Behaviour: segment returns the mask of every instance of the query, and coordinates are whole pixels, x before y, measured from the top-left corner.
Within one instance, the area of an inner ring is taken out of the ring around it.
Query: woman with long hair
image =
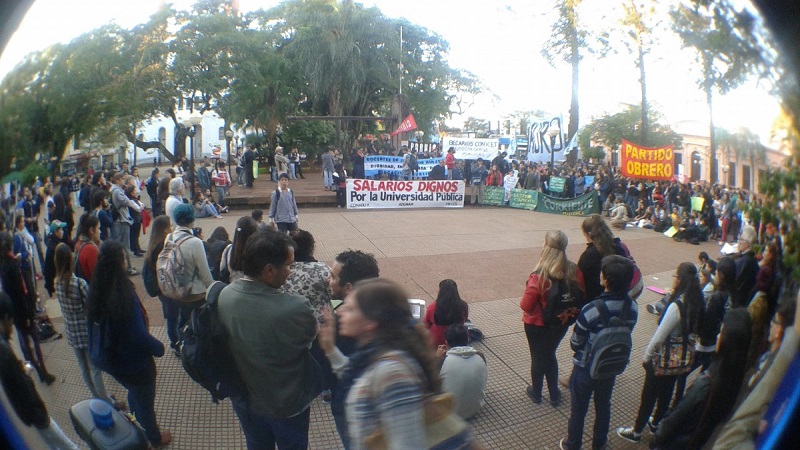
[[[37,302],[36,286],[32,276],[20,267],[21,253],[15,253],[13,239],[9,233],[3,231],[0,235],[0,283],[3,289],[13,302],[14,308],[14,325],[17,329],[19,345],[24,359],[31,362],[38,374],[41,381],[49,385],[57,379],[47,371],[42,354],[39,339],[39,334],[35,324],[36,300]]]
[[[746,359],[751,339],[751,320],[745,308],[737,308],[727,313],[722,325],[716,347],[716,356],[709,369],[698,376],[684,397],[660,424],[651,444],[651,448],[662,449],[691,450],[703,448],[716,427],[725,420],[733,410],[747,368]]]
[[[565,252],[568,245],[568,239],[565,233],[559,230],[551,230],[546,233],[540,259],[528,279],[520,305],[523,312],[523,322],[531,357],[531,376],[532,384],[527,386],[526,393],[536,404],[541,403],[544,377],[546,377],[550,396],[550,401],[553,406],[559,406],[561,394],[558,388],[558,362],[556,356],[556,351],[570,324],[557,327],[545,323],[544,314],[549,294],[552,289],[558,289],[561,282],[576,282],[583,290],[583,277],[577,265],[569,260]],[[577,298],[583,299],[583,292],[572,294]]]
[[[666,311],[659,319],[659,324],[644,353],[643,364],[646,373],[638,414],[633,427],[619,427],[616,433],[625,440],[638,443],[646,424],[652,432],[656,431],[670,404],[678,375],[656,375],[651,361],[657,346],[670,340],[700,333],[703,322],[705,307],[696,266],[689,262],[679,264],[674,277],[673,287]],[[685,340],[683,345],[690,345]],[[655,405],[655,412],[651,416]]]
[[[229,273],[229,283],[241,278],[244,276],[243,267],[243,259],[246,241],[251,235],[257,231],[258,224],[249,216],[243,216],[237,221],[232,244],[225,249],[222,255],[220,265],[220,274],[224,282],[224,273]]]
[[[91,282],[92,275],[95,269],[101,240],[100,222],[97,216],[89,214],[83,214],[79,220],[78,233],[75,246],[75,255],[77,261],[75,269],[75,275],[80,278],[84,279],[87,283]]]
[[[102,376],[102,372],[92,364],[89,356],[88,329],[86,310],[86,302],[88,295],[88,285],[86,281],[75,276],[73,269],[73,252],[65,243],[60,243],[55,249],[54,259],[55,267],[55,294],[65,320],[68,344],[73,348],[83,380],[94,398],[103,399],[118,409],[126,409],[124,402],[117,401],[108,394]]]
[[[164,353],[164,345],[149,333],[146,312],[128,275],[124,249],[118,241],[107,241],[100,248],[98,263],[91,282],[87,304],[87,316],[90,324],[99,324],[102,331],[98,335],[90,333],[90,349],[93,339],[103,339],[108,365],[104,369],[128,390],[128,402],[131,410],[143,428],[151,446],[158,448],[163,447],[171,441],[172,437],[168,431],[163,432],[158,428],[154,407],[156,380],[156,368],[153,357],[161,357]]]
[[[227,246],[231,244],[227,230],[224,227],[220,226],[215,228],[210,237],[205,242],[206,246],[208,263],[214,280],[219,280],[220,264],[222,254]]]
[[[168,216],[163,215],[157,217],[153,220],[150,238],[147,251],[145,255],[142,269],[143,279],[151,276],[156,277],[156,266],[158,257],[163,249],[166,237],[172,232],[171,222]],[[170,341],[170,347],[176,356],[180,356],[180,336],[178,327],[180,311],[177,301],[162,295],[160,292],[157,296],[162,305],[162,312],[166,322],[167,334]],[[146,271],[148,275],[144,275]]]
[[[611,255],[617,254],[614,243],[614,237],[611,230],[602,217],[598,214],[594,214],[584,220],[582,224],[582,230],[587,243],[587,247],[580,257],[577,264],[583,274],[586,292],[586,299],[591,300],[597,297],[603,292],[603,288],[600,283],[600,263],[603,257]]]
[[[464,324],[468,317],[469,308],[467,303],[461,299],[456,282],[451,279],[445,279],[440,282],[436,301],[428,305],[423,320],[424,325],[429,331],[429,340],[434,349],[446,344],[445,333],[448,327],[453,324]]]
[[[428,448],[425,441],[424,396],[441,392],[441,383],[435,363],[434,355],[423,333],[412,325],[412,317],[407,294],[397,283],[384,279],[372,279],[358,283],[338,310],[340,334],[355,338],[358,343],[357,349],[346,362],[334,349],[335,328],[329,314],[319,332],[320,345],[330,358],[333,366],[340,374],[339,387],[346,396],[349,449],[368,449],[369,437],[382,430],[388,448]],[[471,438],[466,429],[461,436],[467,443]]]

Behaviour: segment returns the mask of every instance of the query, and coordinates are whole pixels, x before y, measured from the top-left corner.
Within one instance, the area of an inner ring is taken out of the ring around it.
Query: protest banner
[[[499,143],[498,139],[468,138],[446,137],[442,139],[441,149],[455,148],[455,155],[456,159],[467,160],[474,160],[481,157],[484,161],[490,161],[497,156],[499,148]]]
[[[388,175],[390,179],[399,179],[401,175],[403,164],[403,157],[397,156],[372,155],[365,157],[365,177],[372,178],[379,178],[384,174]],[[419,169],[414,172],[414,178],[427,178],[430,170],[444,158],[428,158],[426,159],[418,159],[418,163]]]
[[[565,183],[566,179],[562,177],[551,177],[549,181],[549,185],[548,187],[550,192],[556,192],[560,193],[564,192]]]
[[[485,186],[484,191],[483,200],[481,204],[485,205],[496,206],[503,206],[504,200],[505,189],[501,187],[497,186]]]
[[[702,211],[704,204],[704,200],[706,200],[702,197],[691,197],[692,207],[692,211]]]
[[[562,122],[560,117],[554,117],[547,119],[542,119],[536,118],[532,119],[527,131],[528,139],[527,161],[541,162],[560,161],[565,160],[568,147],[565,143],[563,134],[559,131],[562,129]],[[553,138],[550,137],[549,132],[554,129],[559,130],[558,134]]]
[[[538,200],[538,196],[539,192],[534,190],[516,189],[511,190],[511,197],[508,205],[513,208],[535,211]]]
[[[621,145],[621,163],[622,173],[624,177],[630,178],[652,180],[671,180],[674,174],[674,154],[672,146],[668,146],[655,148],[643,147],[626,140],[622,138]]]
[[[591,192],[575,198],[567,199],[558,198],[543,194],[538,193],[538,200],[536,206],[536,211],[557,214],[575,216],[583,216],[600,213],[601,207],[597,191],[591,191]]]
[[[411,181],[391,181],[356,179],[347,179],[347,209],[417,208],[458,208],[463,207],[465,186],[463,181],[450,181],[446,180],[432,181],[415,180]]]

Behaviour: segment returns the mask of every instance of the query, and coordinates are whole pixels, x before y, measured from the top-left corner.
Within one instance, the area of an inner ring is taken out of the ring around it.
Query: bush
[[[29,186],[34,183],[35,177],[39,176],[40,180],[42,180],[49,175],[47,168],[43,165],[36,163],[31,163],[22,170],[20,179],[21,183],[25,186]]]

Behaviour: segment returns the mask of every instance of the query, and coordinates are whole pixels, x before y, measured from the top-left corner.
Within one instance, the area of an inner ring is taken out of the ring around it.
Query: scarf
[[[357,348],[355,352],[351,355],[348,363],[345,367],[337,385],[332,394],[331,407],[331,413],[344,415],[344,407],[345,401],[356,379],[362,376],[363,374],[375,359],[375,357],[379,352],[378,346],[374,343],[369,343],[361,347]]]

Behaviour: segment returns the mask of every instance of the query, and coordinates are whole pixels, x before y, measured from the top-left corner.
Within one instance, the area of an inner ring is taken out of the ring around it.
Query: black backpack
[[[217,281],[208,288],[206,295],[206,304],[192,311],[190,320],[183,331],[182,365],[189,376],[203,387],[210,392],[213,402],[217,403],[221,400],[233,396],[241,398],[246,397],[246,389],[228,345],[228,333],[219,320],[217,308],[218,299],[221,291],[227,284]]]
[[[561,328],[573,325],[576,321],[577,317],[585,303],[585,295],[576,281],[570,280],[551,280],[552,285],[547,294],[546,305],[542,313],[542,317],[544,326],[550,328]]]
[[[592,379],[608,379],[623,373],[629,362],[632,348],[632,329],[625,323],[633,300],[629,296],[624,302],[621,317],[610,317],[610,313],[603,299],[597,299],[592,302],[599,312],[603,327],[587,344],[584,355],[584,361]]]

